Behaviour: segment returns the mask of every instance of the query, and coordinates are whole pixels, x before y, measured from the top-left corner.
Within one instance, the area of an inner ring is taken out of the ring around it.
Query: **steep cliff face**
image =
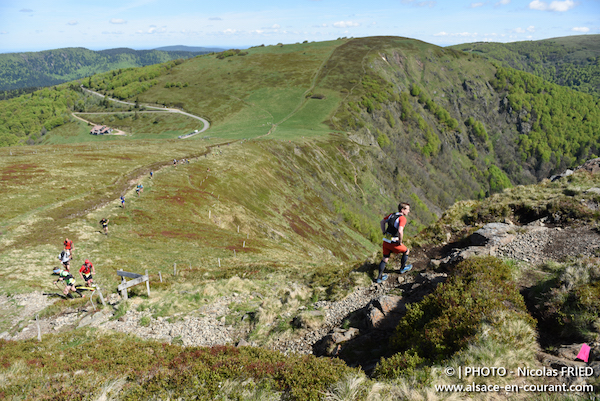
[[[510,109],[506,91],[493,89],[496,68],[488,62],[464,53],[440,48],[409,39],[387,38],[369,38],[340,46],[331,57],[321,78],[320,85],[327,88],[339,87],[346,97],[329,121],[331,126],[348,132],[348,138],[373,156],[368,173],[377,172],[380,182],[390,196],[418,200],[435,215],[459,199],[482,197],[515,184],[527,184],[537,181],[533,171],[522,168],[516,145],[517,137],[531,129],[531,123],[526,122],[522,113]]]

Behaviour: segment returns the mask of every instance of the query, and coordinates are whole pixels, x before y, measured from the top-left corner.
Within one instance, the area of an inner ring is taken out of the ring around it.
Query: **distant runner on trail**
[[[68,268],[70,267],[70,263],[71,257],[70,252],[67,250],[63,250],[59,256],[58,258],[61,262],[63,264],[63,268],[69,269]],[[53,274],[59,274],[61,269],[60,268],[57,268],[53,269]]]
[[[93,265],[87,258],[84,263],[81,267],[79,271],[80,275],[82,279],[89,288],[93,285],[93,278],[92,273],[95,274],[95,270]]]
[[[72,257],[74,252],[73,251],[74,246],[73,245],[73,241],[66,238],[64,242],[64,250],[68,250]]]
[[[153,171],[150,171],[150,179],[154,178],[153,177]]]
[[[109,219],[105,218],[102,218],[99,222],[102,226],[104,234],[107,235],[108,235],[108,227]]]
[[[122,208],[126,207],[125,206],[125,200],[124,196],[122,196],[120,197]]]
[[[143,193],[143,185],[141,183],[136,186],[136,192],[138,196],[139,196],[142,191]]]
[[[407,259],[410,252],[408,248],[403,244],[404,228],[407,223],[406,217],[410,212],[410,204],[403,202],[398,205],[398,212],[389,214],[380,221],[380,226],[381,230],[384,235],[383,244],[383,257],[379,266],[379,273],[376,282],[381,283],[387,279],[387,275],[383,274],[386,266],[392,253],[403,254],[401,264],[401,268],[400,273],[405,273],[411,269],[412,265],[406,265]]]

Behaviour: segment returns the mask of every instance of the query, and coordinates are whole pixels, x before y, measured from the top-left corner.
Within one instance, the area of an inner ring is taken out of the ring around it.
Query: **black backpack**
[[[401,214],[400,212],[398,212],[390,214],[386,220],[386,233],[391,235],[393,237],[397,237],[398,235],[398,230],[394,225],[395,221],[398,219]]]

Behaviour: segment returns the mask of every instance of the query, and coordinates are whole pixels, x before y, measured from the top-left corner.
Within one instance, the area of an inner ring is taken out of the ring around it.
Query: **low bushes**
[[[410,371],[419,365],[437,363],[450,357],[459,350],[464,349],[477,334],[483,322],[491,320],[493,316],[503,311],[510,312],[534,326],[534,321],[528,314],[523,300],[515,284],[512,280],[509,266],[494,257],[471,258],[457,265],[453,274],[444,284],[439,285],[435,291],[418,303],[409,305],[405,314],[391,339],[391,346],[397,353],[394,357],[382,361],[377,369],[377,375],[385,377],[393,377],[404,371]]]
[[[598,258],[580,260],[566,264],[556,269],[552,277],[538,284],[532,291],[529,298],[537,311],[538,318],[547,331],[560,338],[577,339],[583,341],[597,341],[600,336],[600,262]]]
[[[355,370],[347,367],[341,361],[305,356],[286,356],[280,353],[255,347],[236,348],[231,346],[201,347],[182,347],[154,342],[146,342],[123,335],[104,335],[92,330],[79,330],[65,334],[46,336],[41,343],[32,340],[9,344],[0,339],[0,376],[2,380],[2,390],[0,394],[5,397],[28,395],[31,399],[85,399],[94,394],[106,393],[108,387],[114,388],[110,395],[126,400],[166,398],[173,399],[217,399],[227,381],[246,381],[256,388],[285,394],[286,399],[301,400],[318,400],[325,390]],[[108,384],[120,380],[118,388]]]

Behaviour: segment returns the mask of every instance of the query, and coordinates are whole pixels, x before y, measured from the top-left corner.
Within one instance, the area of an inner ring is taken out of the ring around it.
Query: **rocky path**
[[[245,301],[243,294],[223,297],[200,309],[192,316],[176,316],[169,318],[152,318],[149,312],[131,310],[119,319],[110,320],[115,312],[112,307],[94,312],[90,303],[78,310],[70,310],[59,316],[35,321],[35,315],[54,301],[37,292],[0,298],[0,309],[18,311],[13,317],[13,326],[21,320],[20,331],[13,333],[0,333],[0,338],[15,340],[37,337],[39,323],[41,334],[87,326],[133,334],[145,339],[150,339],[189,346],[207,346],[227,344],[256,345],[245,341],[246,333],[227,323],[226,318],[230,311],[229,305]],[[320,345],[328,349],[319,353],[336,354],[336,345],[368,331],[381,331],[399,318],[406,302],[414,302],[433,290],[437,284],[445,279],[445,273],[434,273],[428,266],[428,260],[422,256],[413,273],[401,275],[390,273],[390,279],[384,283],[357,288],[344,299],[337,301],[320,301],[311,306],[322,323],[315,325],[298,323],[294,337],[281,336],[272,340],[266,347],[286,353],[313,354]],[[501,257],[519,260],[535,264],[572,257],[583,257],[598,256],[600,249],[600,233],[587,227],[546,227],[541,221],[525,226],[499,225],[484,244],[456,250],[446,257],[447,262],[461,254],[494,254]],[[359,325],[362,331],[341,327],[345,319],[358,317],[362,320]],[[117,294],[112,294],[107,299],[110,304],[116,305],[121,300]],[[434,266],[443,264],[443,261],[432,261]],[[393,295],[401,292],[403,296]]]

